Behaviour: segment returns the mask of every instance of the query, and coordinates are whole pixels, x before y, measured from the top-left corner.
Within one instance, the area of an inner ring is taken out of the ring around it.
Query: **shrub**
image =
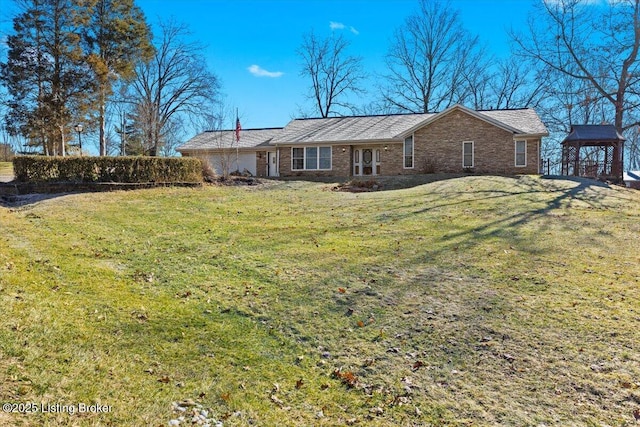
[[[127,157],[55,157],[33,156],[20,156],[13,159],[14,173],[18,181],[27,182],[109,182],[132,183],[195,183],[202,182],[202,173],[203,167],[201,161],[196,158]]]
[[[216,171],[211,164],[208,159],[204,158],[201,159],[202,165],[202,172],[203,178],[206,182],[213,183],[211,182],[216,182],[218,178],[218,175]]]

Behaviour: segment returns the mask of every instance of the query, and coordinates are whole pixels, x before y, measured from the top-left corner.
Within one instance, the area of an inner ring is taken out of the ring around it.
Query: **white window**
[[[305,169],[310,170],[314,170],[318,169],[318,151],[317,147],[306,147],[305,152]]]
[[[319,166],[318,168],[322,170],[330,170],[331,168],[332,151],[331,147],[319,147],[319,157],[318,155],[319,162]]]
[[[412,135],[404,139],[404,169],[414,168],[414,146],[413,135]]]
[[[306,147],[304,148],[292,148],[292,170],[331,170],[332,152],[331,147]]]
[[[304,168],[304,148],[292,148],[292,170],[303,170]]]
[[[463,168],[474,168],[474,141],[464,141],[463,144]]]
[[[515,167],[523,167],[527,165],[526,153],[527,149],[527,144],[525,140],[520,141],[515,141]]]

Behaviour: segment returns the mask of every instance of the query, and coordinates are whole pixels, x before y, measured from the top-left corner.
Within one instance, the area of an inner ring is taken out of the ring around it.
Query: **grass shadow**
[[[6,195],[0,196],[0,207],[11,208],[25,208],[43,201],[65,196],[72,193],[57,193],[53,194],[41,193],[31,193],[33,194],[15,195]]]
[[[335,190],[349,191],[350,188],[360,191],[390,191],[411,188],[435,182],[469,176],[468,174],[437,173],[436,174],[399,175],[395,176],[389,175],[363,176],[343,176],[321,177],[301,176],[270,178],[281,182],[301,181],[315,183],[336,184]],[[375,190],[371,188],[375,185]]]

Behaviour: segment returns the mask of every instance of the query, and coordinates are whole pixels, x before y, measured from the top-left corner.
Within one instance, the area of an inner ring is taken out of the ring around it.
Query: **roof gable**
[[[430,124],[456,111],[462,112],[511,133],[519,135],[531,135],[544,136],[548,135],[546,128],[533,109],[506,110],[496,110],[478,111],[470,109],[459,104],[456,104],[443,111],[426,118],[423,122],[417,124],[398,135],[399,138],[404,138],[417,130]]]

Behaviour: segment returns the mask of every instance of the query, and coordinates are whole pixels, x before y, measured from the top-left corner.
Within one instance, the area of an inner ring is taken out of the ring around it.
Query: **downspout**
[[[541,164],[541,146],[542,138],[540,138],[537,140],[538,152],[537,158],[538,160],[538,167],[539,173],[544,174],[544,165]]]

